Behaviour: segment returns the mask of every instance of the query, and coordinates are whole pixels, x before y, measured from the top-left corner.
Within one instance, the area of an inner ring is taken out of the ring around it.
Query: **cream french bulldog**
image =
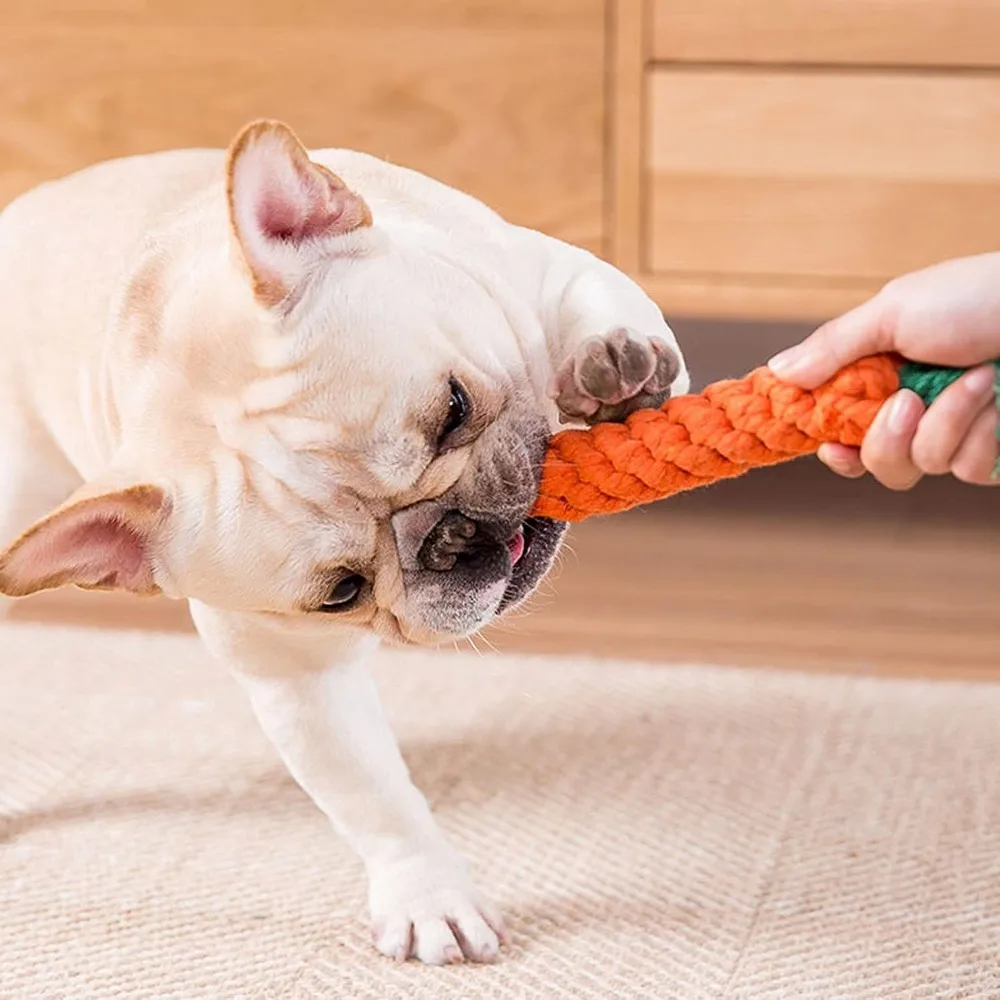
[[[688,388],[678,344],[658,309],[631,280],[590,254],[503,220],[478,201],[412,171],[349,150],[307,152],[285,124],[263,121],[247,125],[228,149],[166,152],[105,163],[28,192],[0,214],[0,543],[0,592],[14,598],[65,585],[185,598],[204,643],[237,677],[285,766],[364,861],[375,944],[386,956],[437,963],[493,960],[506,936],[501,915],[476,887],[412,781],[382,711],[365,663],[379,640],[429,644],[466,636],[525,599],[550,567],[563,527],[530,518],[546,437],[562,424],[615,418]]]

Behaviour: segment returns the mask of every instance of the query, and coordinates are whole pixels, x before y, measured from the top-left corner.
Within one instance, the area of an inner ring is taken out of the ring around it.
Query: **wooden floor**
[[[841,481],[812,462],[801,462],[677,498],[657,507],[576,526],[558,568],[529,607],[477,639],[478,648],[630,658],[647,661],[697,661],[876,674],[1000,680],[1000,543],[999,492],[934,481],[908,495],[891,494],[870,483]],[[54,594],[21,605],[16,617],[171,630],[190,629],[184,606],[161,601],[126,602],[108,596]]]

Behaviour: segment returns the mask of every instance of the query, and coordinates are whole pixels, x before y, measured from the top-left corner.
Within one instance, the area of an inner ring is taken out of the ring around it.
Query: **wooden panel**
[[[813,278],[863,283],[876,282],[945,257],[996,248],[1000,226],[1000,75],[672,70],[656,70],[651,89],[651,270],[662,273],[736,275],[768,279]]]
[[[40,181],[112,156],[187,145],[225,145],[243,121],[263,115],[286,119],[310,145],[352,146],[424,171],[479,196],[511,219],[598,250],[602,242],[603,10],[602,0],[492,0],[470,4],[444,0],[242,0],[99,0],[83,5],[71,0],[0,0],[0,202]]]
[[[659,60],[690,61],[959,66],[1000,66],[1000,3],[995,0],[697,0],[655,0],[653,15],[653,56]]]
[[[642,188],[643,176],[644,118],[646,51],[648,36],[645,0],[610,0],[610,48],[612,56],[609,72],[609,108],[608,151],[610,194],[608,201],[608,258],[624,271],[635,271],[639,266],[642,243],[644,193]]]
[[[148,25],[161,23],[220,24],[320,25],[328,27],[342,22],[387,28],[404,25],[428,28],[459,27],[489,28],[494,27],[559,25],[581,10],[579,0],[510,0],[502,4],[494,0],[368,0],[364,3],[344,4],[336,0],[290,0],[285,4],[252,0],[86,0],[3,0],[2,9],[5,21],[60,18],[89,23],[131,23]]]

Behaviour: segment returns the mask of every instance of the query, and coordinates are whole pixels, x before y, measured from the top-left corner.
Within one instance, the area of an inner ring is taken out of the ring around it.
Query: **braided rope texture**
[[[547,454],[534,514],[564,521],[578,521],[590,516],[619,512],[691,489],[739,476],[751,469],[773,465],[815,452],[823,442],[859,446],[883,402],[899,388],[899,361],[891,355],[873,355],[848,366],[821,387],[810,392],[780,381],[766,368],[759,368],[743,378],[716,382],[701,393],[671,398],[662,408],[636,411],[622,424],[599,424],[587,430],[565,431],[553,436]]]

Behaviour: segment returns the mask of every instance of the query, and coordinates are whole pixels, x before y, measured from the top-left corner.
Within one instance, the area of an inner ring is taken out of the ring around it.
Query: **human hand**
[[[854,478],[870,473],[889,489],[907,490],[925,475],[951,474],[964,482],[989,485],[997,458],[997,416],[993,365],[984,363],[1000,357],[1000,252],[948,261],[894,280],[868,302],[824,325],[800,344],[774,357],[769,366],[778,377],[807,389],[815,388],[849,363],[874,353],[895,352],[912,361],[972,368],[926,408],[916,394],[902,389],[883,406],[859,449],[827,444],[820,447],[819,456],[835,473]]]

